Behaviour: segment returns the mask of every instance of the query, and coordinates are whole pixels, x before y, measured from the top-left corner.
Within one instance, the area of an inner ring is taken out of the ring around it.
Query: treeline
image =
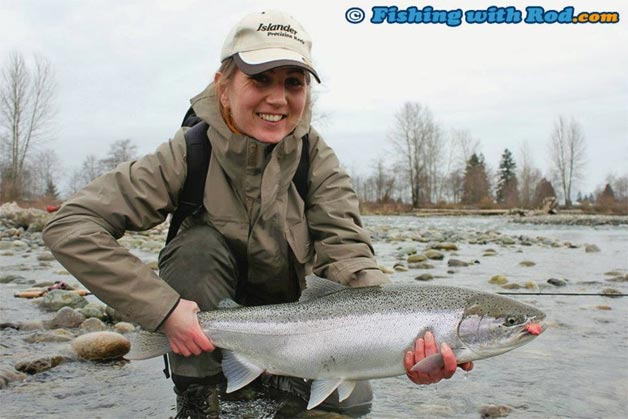
[[[522,143],[516,159],[511,150],[505,148],[495,171],[491,168],[480,151],[480,141],[474,138],[470,132],[465,130],[453,130],[446,132],[436,121],[428,107],[420,104],[408,102],[396,113],[394,125],[388,134],[388,139],[394,150],[392,161],[386,163],[382,157],[372,163],[369,175],[352,173],[354,186],[364,206],[371,208],[384,207],[401,209],[436,207],[505,208],[517,208],[530,209],[539,208],[547,198],[560,199],[565,207],[571,207],[575,185],[583,178],[586,161],[586,142],[581,126],[577,121],[559,116],[548,134],[547,153],[550,164],[549,172],[543,173],[535,164],[528,142]],[[612,174],[607,177],[606,182],[588,195],[577,194],[576,201],[587,209],[608,210],[621,213],[628,213],[628,174],[618,177]]]
[[[528,144],[522,143],[516,157],[511,150],[505,149],[495,171],[491,168],[480,151],[480,142],[467,130],[446,130],[438,124],[428,107],[418,103],[408,102],[396,113],[393,126],[387,136],[387,141],[394,148],[393,161],[375,160],[367,174],[352,174],[355,189],[364,205],[396,206],[405,209],[439,206],[459,206],[479,208],[536,208],[548,197],[559,197],[567,208],[571,206],[574,187],[583,176],[586,160],[586,141],[578,121],[558,117],[548,135],[547,152],[551,165],[546,174],[537,167]],[[74,170],[67,171],[56,151],[43,147],[53,139],[51,127],[55,114],[55,82],[52,67],[46,59],[36,56],[30,66],[19,53],[13,53],[1,70],[0,89],[0,203],[15,200],[60,200],[74,193],[98,176],[124,162],[137,157],[137,147],[129,138],[112,142],[105,156],[88,155]],[[628,174],[618,177],[609,174],[605,183],[589,194],[576,196],[579,204],[595,209],[616,209],[620,212],[628,212]],[[320,119],[326,116],[315,111],[315,117]],[[60,194],[62,181],[65,186]]]

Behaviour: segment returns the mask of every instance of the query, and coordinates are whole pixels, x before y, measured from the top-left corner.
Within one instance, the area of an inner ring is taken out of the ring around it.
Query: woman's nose
[[[276,106],[283,105],[287,104],[286,92],[283,83],[275,83],[270,90],[267,98],[267,102]]]

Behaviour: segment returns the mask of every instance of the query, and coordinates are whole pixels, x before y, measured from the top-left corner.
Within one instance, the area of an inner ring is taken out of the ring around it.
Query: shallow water
[[[489,404],[508,405],[513,409],[508,418],[624,418],[628,416],[628,299],[597,296],[513,296],[537,306],[547,314],[549,329],[530,344],[500,356],[476,362],[474,370],[467,374],[460,371],[451,379],[432,386],[416,386],[404,377],[373,380],[375,398],[372,409],[364,418],[430,418],[435,417],[478,418],[480,406]],[[520,284],[531,280],[543,286],[548,278],[568,279],[568,286],[560,288],[548,287],[542,291],[598,293],[609,286],[628,294],[628,282],[609,282],[605,272],[616,270],[628,271],[628,227],[534,226],[508,223],[504,218],[451,218],[365,217],[365,224],[375,235],[375,247],[380,265],[393,267],[399,248],[414,245],[421,251],[426,244],[414,242],[384,242],[384,236],[410,236],[432,229],[463,235],[468,232],[494,230],[511,236],[550,237],[580,245],[586,243],[595,244],[602,250],[598,253],[585,253],[583,247],[573,249],[530,246],[473,245],[457,240],[459,249],[455,258],[467,261],[477,259],[480,263],[448,273],[447,256],[444,261],[432,261],[436,268],[428,271],[413,270],[391,274],[393,282],[414,282],[414,277],[427,271],[437,277],[431,283],[466,286],[496,292],[504,290],[487,282],[492,275],[501,274]],[[163,377],[161,358],[139,362],[100,364],[85,362],[69,362],[0,391],[0,418],[60,417],[69,418],[88,417],[99,418],[166,417],[174,415],[174,396],[171,383]],[[24,358],[67,351],[68,344],[26,344],[21,339],[30,333],[6,329],[0,332],[0,369]],[[52,317],[29,302],[11,297],[13,293],[24,286],[0,285],[0,322]],[[69,278],[53,273],[61,268],[55,263],[46,269],[19,271],[18,264],[36,267],[38,263],[33,255],[21,256],[0,256],[3,273],[15,273],[39,281]],[[260,405],[246,410],[250,417],[270,417],[268,406]],[[496,249],[497,256],[485,257],[481,254],[488,248]],[[535,266],[523,267],[518,264],[524,260],[535,261]],[[154,259],[156,255],[142,254],[143,259]],[[239,417],[237,409],[232,411],[232,417]]]

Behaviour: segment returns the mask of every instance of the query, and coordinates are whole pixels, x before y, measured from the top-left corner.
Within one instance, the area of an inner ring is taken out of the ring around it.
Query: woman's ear
[[[229,99],[226,90],[227,90],[225,84],[227,83],[219,83],[223,76],[223,73],[217,72],[214,77],[214,83],[216,86],[216,90],[219,97],[220,103],[224,108],[229,108]]]

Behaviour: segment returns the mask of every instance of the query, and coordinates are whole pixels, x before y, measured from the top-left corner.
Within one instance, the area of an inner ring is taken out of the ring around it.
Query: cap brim
[[[266,49],[237,53],[232,56],[238,68],[247,75],[255,75],[274,68],[287,66],[291,66],[301,68],[311,73],[318,82],[321,83],[319,76],[313,67],[306,62],[306,58],[299,54],[288,50],[277,48]]]

